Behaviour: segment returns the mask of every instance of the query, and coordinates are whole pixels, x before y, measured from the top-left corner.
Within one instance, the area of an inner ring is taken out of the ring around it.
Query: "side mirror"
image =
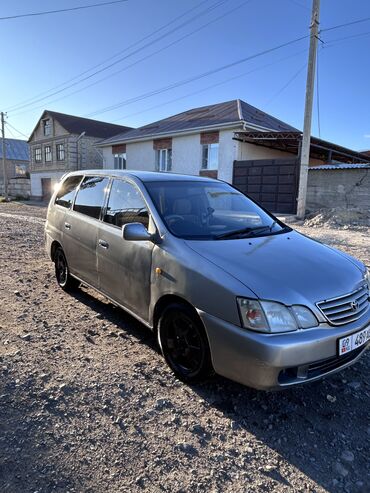
[[[131,223],[125,224],[122,228],[122,235],[124,240],[131,241],[153,241],[154,235],[150,234],[142,223],[134,222],[136,223]]]

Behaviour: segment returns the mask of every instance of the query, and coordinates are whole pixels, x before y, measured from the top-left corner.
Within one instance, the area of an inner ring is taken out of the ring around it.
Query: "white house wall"
[[[66,173],[63,172],[34,172],[30,174],[31,186],[31,196],[34,198],[42,198],[42,185],[41,178],[51,178],[51,187],[52,192],[55,184],[59,182],[60,178]]]
[[[194,175],[199,175],[199,171],[201,167],[202,151],[200,143],[200,138],[199,134],[195,134],[178,137],[172,139],[172,171],[178,173],[182,173]]]
[[[218,179],[226,181],[232,184],[233,166],[233,162],[237,159],[239,147],[239,142],[234,140],[233,139],[235,130],[226,130],[220,131],[219,138],[219,158]]]

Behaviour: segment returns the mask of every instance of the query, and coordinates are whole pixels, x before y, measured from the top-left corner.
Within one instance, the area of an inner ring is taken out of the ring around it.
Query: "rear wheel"
[[[187,382],[197,382],[202,380],[211,375],[213,371],[209,346],[205,331],[196,313],[188,306],[176,303],[168,306],[163,312],[159,320],[158,327],[158,340],[163,356],[173,372],[180,380]]]
[[[62,248],[58,247],[55,252],[54,257],[55,270],[55,274],[58,284],[63,290],[67,291],[75,289],[80,285],[79,281],[71,276],[69,270],[67,261],[64,253]]]

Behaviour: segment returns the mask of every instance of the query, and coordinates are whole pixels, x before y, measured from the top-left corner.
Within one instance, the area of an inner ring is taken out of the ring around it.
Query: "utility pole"
[[[5,123],[4,118],[4,114],[5,113],[1,112],[1,119],[2,139],[2,157],[3,175],[4,191],[4,195],[6,202],[8,199],[8,193],[6,165],[6,153],[5,136],[5,132],[4,127]]]
[[[300,173],[298,197],[297,210],[297,214],[298,218],[303,219],[305,215],[307,190],[308,171],[310,152],[312,115],[314,91],[315,74],[316,66],[317,48],[319,29],[320,5],[320,0],[313,0],[311,24],[310,29],[310,42],[306,90],[305,105],[304,124],[300,156]]]

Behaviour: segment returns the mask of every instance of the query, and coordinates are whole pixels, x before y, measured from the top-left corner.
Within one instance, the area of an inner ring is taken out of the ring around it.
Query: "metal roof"
[[[323,165],[311,167],[307,168],[310,170],[335,170],[354,169],[370,169],[370,163],[368,164],[360,164],[340,163],[342,164]]]
[[[132,129],[133,128],[100,121],[85,118],[61,113],[47,110],[45,110],[42,115],[31,135],[29,141],[31,140],[35,130],[39,124],[40,120],[48,116],[54,117],[66,131],[72,134],[80,134],[84,131],[87,136],[98,137],[104,139],[111,137],[118,134],[122,134]]]
[[[29,147],[27,141],[18,139],[5,138],[5,147],[6,145],[5,153],[6,159],[13,160],[25,161],[29,161]],[[0,159],[2,159],[2,147],[0,144]]]
[[[219,128],[248,124],[253,128],[258,128],[277,131],[297,131],[297,129],[258,109],[241,100],[233,100],[227,102],[195,108],[149,124],[113,137],[103,141],[100,145],[109,145],[133,141],[138,141],[154,137],[169,136],[185,132],[209,129],[217,130]]]
[[[297,156],[299,156],[302,138],[302,133],[298,131],[262,132],[236,131],[234,139],[236,140],[291,153]],[[350,161],[360,163],[369,163],[369,156],[365,154],[312,136],[310,148],[310,157],[319,159],[325,162],[336,161],[348,163]]]

